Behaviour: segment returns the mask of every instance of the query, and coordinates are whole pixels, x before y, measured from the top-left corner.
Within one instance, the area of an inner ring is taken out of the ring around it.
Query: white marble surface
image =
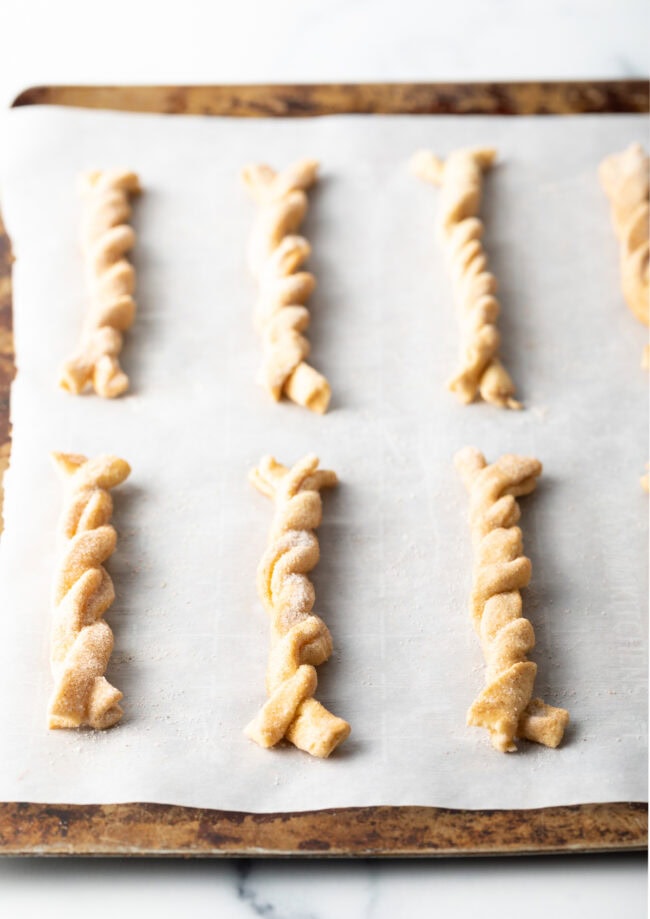
[[[649,5],[643,0],[388,0],[144,0],[111,0],[110,6],[93,0],[3,0],[1,27],[3,38],[0,65],[0,105],[4,105],[25,85],[52,82],[242,82],[560,78],[644,76],[648,71]]]
[[[175,919],[180,915],[196,919],[250,919],[431,919],[463,919],[480,913],[481,919],[501,919],[505,915],[520,915],[526,919],[563,919],[576,916],[603,919],[642,919],[645,913],[646,885],[644,856],[606,856],[406,861],[332,861],[240,860],[227,862],[163,860],[6,860],[0,863],[2,916],[57,919],[103,919],[119,915]]]
[[[460,0],[449,4],[427,0],[242,0],[223,2],[216,0],[113,0],[109,5],[90,0],[3,0],[1,20],[0,109],[26,86],[49,82],[242,82],[640,77],[647,75],[650,6],[643,0]],[[397,916],[469,917],[478,912],[486,919],[514,909],[529,918],[583,914],[598,919],[619,916],[632,919],[646,915],[645,859],[639,855],[622,856],[399,862],[309,862],[55,861],[6,859],[0,863],[0,915],[10,917],[101,917],[155,913],[159,919],[185,914],[194,918],[263,916],[272,919],[382,919]]]

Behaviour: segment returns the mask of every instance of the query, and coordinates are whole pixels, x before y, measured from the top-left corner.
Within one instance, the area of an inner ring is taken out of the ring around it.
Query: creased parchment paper
[[[0,557],[0,799],[82,803],[148,801],[262,812],[376,804],[503,808],[646,799],[646,498],[638,484],[647,458],[646,377],[639,366],[645,332],[621,301],[617,244],[595,170],[602,156],[644,136],[645,120],[637,117],[523,118],[350,117],[246,121],[32,109],[13,112],[6,120],[2,201],[15,252],[15,321],[18,373],[12,395],[14,438]],[[484,731],[464,726],[466,710],[483,685],[484,661],[467,612],[472,562],[466,495],[452,465],[453,452],[468,443],[480,447],[491,461],[508,450],[537,455],[545,465],[539,491],[521,501],[525,549],[534,565],[523,605],[537,635],[538,695],[571,711],[571,727],[558,751],[523,743],[515,756],[494,752]],[[247,483],[247,471],[267,452],[290,464],[311,450],[340,475],[341,486],[325,496],[315,607],[331,627],[336,653],[319,671],[318,699],[352,724],[352,736],[329,761],[317,761],[291,747],[261,750],[241,730],[263,702],[269,626],[255,592],[255,569],[265,547],[273,506]],[[63,490],[47,454],[53,449],[87,453],[114,452],[133,464],[131,479],[115,493],[118,548],[109,563],[118,597],[108,616],[117,641],[107,676],[124,692],[125,719],[109,732],[48,732],[50,594]],[[289,404],[274,405],[254,381],[261,349],[250,322],[255,290],[244,260],[254,209],[237,177],[242,164],[263,160],[280,167],[305,154],[322,160],[322,174],[304,226],[319,287],[310,302],[312,363],[332,381],[332,410],[323,418]],[[443,385],[455,365],[458,333],[445,266],[434,233],[439,194],[408,174],[407,159],[423,145],[443,154],[460,144],[496,144],[501,162],[486,178],[483,210],[489,259],[501,287],[503,355],[527,410],[511,414],[482,404],[462,408]],[[86,303],[78,238],[80,207],[74,184],[80,170],[116,165],[138,170],[145,192],[135,205],[138,318],[123,355],[133,390],[119,401],[72,397],[56,388],[57,368],[75,347]]]

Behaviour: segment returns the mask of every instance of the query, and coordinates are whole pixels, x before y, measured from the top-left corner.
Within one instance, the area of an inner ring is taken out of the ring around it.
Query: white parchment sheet
[[[646,377],[639,365],[645,335],[619,294],[618,248],[596,172],[601,157],[645,136],[646,120],[639,117],[515,118],[339,117],[304,120],[236,120],[31,109],[10,113],[3,142],[2,203],[15,251],[15,322],[18,374],[12,393],[14,440],[0,553],[0,800],[85,803],[148,801],[261,812],[379,804],[498,808],[646,799],[646,498],[638,483],[648,456]],[[472,564],[466,495],[451,462],[456,449],[478,445],[492,461],[504,452],[532,453],[545,463],[539,490],[521,501],[525,550],[533,561],[533,579],[523,604],[537,635],[538,695],[571,711],[571,727],[558,751],[524,743],[514,756],[494,752],[484,731],[464,726],[466,710],[483,685],[483,659],[467,613]],[[267,452],[290,464],[311,450],[340,475],[340,488],[325,495],[315,609],[331,627],[336,653],[319,671],[318,699],[353,725],[351,737],[329,761],[317,761],[289,746],[262,751],[241,733],[264,699],[269,625],[255,591],[255,572],[271,522],[272,504],[248,485],[247,471]],[[63,490],[48,455],[54,450],[122,455],[132,464],[132,478],[115,492],[118,547],[109,564],[118,596],[107,617],[117,640],[107,676],[124,692],[125,719],[109,732],[48,732],[50,599]],[[254,208],[237,177],[241,165],[258,160],[281,166],[308,154],[323,162],[303,231],[314,247],[309,263],[319,282],[311,303],[312,362],[333,384],[332,409],[324,418],[287,403],[274,405],[254,381],[261,350],[250,320],[256,292],[244,259]],[[434,236],[439,194],[410,175],[406,161],[423,145],[444,154],[458,145],[496,144],[500,163],[486,178],[483,210],[489,259],[501,287],[503,356],[527,409],[518,413],[458,404],[443,384],[455,366],[458,333],[445,266]],[[74,184],[80,170],[117,165],[137,169],[145,191],[134,207],[139,313],[123,354],[133,391],[118,401],[71,397],[56,387],[58,366],[75,348],[86,303],[78,238],[80,207]]]

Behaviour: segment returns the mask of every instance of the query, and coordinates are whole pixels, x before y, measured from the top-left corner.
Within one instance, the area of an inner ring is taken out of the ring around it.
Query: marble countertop
[[[278,82],[523,79],[644,77],[648,72],[647,38],[650,14],[645,0],[489,0],[458,0],[444,4],[423,0],[273,0],[239,0],[227,3],[211,0],[186,0],[180,5],[169,0],[111,0],[109,15],[100,5],[77,0],[57,0],[56,4],[31,0],[4,0],[2,13],[3,51],[0,63],[0,105],[5,106],[23,87],[50,82],[79,83]]]
[[[157,860],[0,860],[0,885],[3,916],[21,919],[47,915],[48,919],[103,919],[125,913],[126,917],[155,915],[157,919],[185,916],[195,919],[374,919],[461,919],[479,914],[482,919],[500,919],[505,915],[520,915],[530,919],[563,919],[581,914],[592,919],[640,919],[645,916],[646,884],[644,856],[607,856],[380,861],[272,860],[203,861]]]
[[[313,0],[307,3],[296,0],[240,0],[236,3],[192,0],[172,4],[169,0],[112,0],[110,6],[81,0],[4,0],[2,14],[3,51],[0,60],[0,107],[4,109],[25,86],[46,83],[300,82],[374,80],[446,80],[645,77],[648,72],[647,38],[650,24],[650,6],[643,0],[490,0],[461,0],[447,4],[418,0]],[[158,919],[185,914],[194,918],[264,916],[270,919],[382,919],[397,916],[469,917],[479,911],[483,919],[499,916],[514,907],[529,919],[587,914],[594,919],[622,916],[632,919],[646,915],[645,857],[638,855],[611,856],[405,861],[254,861],[0,860],[1,914],[8,917],[97,917],[154,913]]]

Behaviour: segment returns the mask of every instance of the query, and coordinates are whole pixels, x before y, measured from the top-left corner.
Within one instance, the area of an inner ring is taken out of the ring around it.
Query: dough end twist
[[[128,223],[131,213],[130,199],[142,192],[137,175],[129,170],[114,170],[89,172],[81,178],[80,187],[84,202],[84,218],[82,226],[82,244],[90,293],[91,309],[84,326],[81,344],[76,354],[61,367],[59,386],[72,394],[80,394],[91,386],[100,397],[113,398],[123,394],[129,387],[128,377],[120,367],[119,358],[123,343],[123,334],[133,323],[136,307],[133,295],[135,287],[135,272],[127,257],[135,242],[135,233]]]
[[[461,323],[461,349],[459,369],[447,385],[463,404],[471,403],[479,396],[485,401],[500,408],[520,409],[522,404],[514,398],[515,389],[511,378],[498,357],[500,338],[496,323],[500,308],[496,295],[497,281],[487,269],[487,258],[482,244],[483,224],[478,217],[482,190],[483,172],[490,168],[497,156],[493,148],[456,149],[444,162],[428,151],[419,151],[411,160],[410,169],[419,179],[442,188],[441,236],[449,264],[454,298]]]
[[[537,459],[507,454],[489,466],[479,450],[467,446],[455,456],[455,465],[470,495],[470,524],[474,544],[475,560],[471,608],[474,625],[480,638],[487,666],[485,687],[470,708],[467,717],[468,725],[487,728],[494,748],[502,752],[516,751],[515,738],[527,739],[553,748],[559,745],[569,721],[569,712],[549,705],[532,696],[537,667],[526,658],[536,642],[532,625],[522,614],[521,589],[528,585],[531,574],[531,561],[524,556],[521,530],[516,526],[521,511],[515,498],[532,493],[543,468]]]
[[[250,475],[251,482],[260,492],[275,501],[275,512],[267,549],[258,567],[257,582],[259,596],[271,618],[272,644],[267,672],[268,700],[245,730],[247,736],[263,747],[275,746],[283,737],[315,757],[327,757],[350,733],[349,723],[331,713],[313,698],[317,685],[316,667],[328,659],[332,651],[332,639],[326,624],[312,612],[315,598],[313,585],[307,575],[319,561],[319,545],[314,532],[322,517],[321,488],[334,486],[338,479],[333,471],[318,469],[319,461],[315,455],[309,455],[288,469],[271,457],[265,457]]]
[[[48,711],[48,726],[53,729],[87,727],[104,729],[118,723],[123,713],[120,703],[123,694],[109,683],[104,675],[113,647],[113,633],[103,617],[116,596],[112,581],[103,564],[114,551],[117,537],[114,529],[109,523],[113,507],[110,490],[123,482],[131,471],[126,461],[113,456],[101,456],[91,459],[75,454],[53,453],[52,457],[66,484],[66,500],[59,527],[64,547],[54,586],[54,610],[51,641],[51,665],[55,684]]]

